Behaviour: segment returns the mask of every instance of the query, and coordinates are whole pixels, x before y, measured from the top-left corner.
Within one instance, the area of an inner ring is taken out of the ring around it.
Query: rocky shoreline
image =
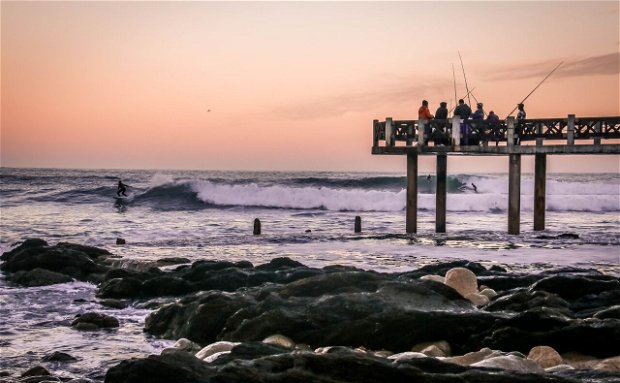
[[[30,239],[0,256],[0,268],[9,282],[22,286],[39,286],[78,280],[97,284],[97,296],[101,304],[112,307],[140,306],[154,309],[143,325],[146,334],[177,341],[176,346],[145,358],[125,360],[108,370],[104,382],[375,382],[400,381],[447,382],[620,382],[620,279],[591,269],[563,268],[528,274],[510,272],[500,266],[488,269],[476,262],[458,261],[436,264],[403,273],[383,273],[342,266],[312,268],[287,258],[277,258],[258,267],[249,262],[197,261],[190,265],[177,258],[125,269],[116,257],[104,249],[64,243],[51,246],[41,239]],[[124,325],[115,318],[93,312],[74,318],[70,325],[77,331],[99,331]],[[44,361],[32,371],[0,371],[0,382],[62,381],[46,371]],[[83,378],[70,380],[74,383],[91,381]]]

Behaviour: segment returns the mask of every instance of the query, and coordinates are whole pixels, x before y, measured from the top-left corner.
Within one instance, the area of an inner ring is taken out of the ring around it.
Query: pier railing
[[[385,141],[385,147],[394,147],[398,141],[405,142],[407,146],[436,144],[459,146],[461,136],[465,131],[471,141],[477,145],[504,142],[508,145],[517,145],[524,142],[533,141],[540,145],[544,145],[544,141],[553,140],[565,140],[567,145],[573,145],[576,140],[592,140],[594,145],[600,145],[603,140],[620,139],[620,116],[606,117],[578,117],[570,115],[566,118],[552,118],[517,120],[510,118],[496,122],[451,119],[443,120],[395,120],[388,118],[384,121],[374,120],[373,125],[373,147],[379,147],[381,141]]]

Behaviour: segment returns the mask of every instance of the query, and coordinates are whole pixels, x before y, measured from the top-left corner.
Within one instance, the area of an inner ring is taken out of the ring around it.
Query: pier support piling
[[[406,233],[417,233],[417,188],[418,166],[418,157],[417,153],[407,152],[407,186],[406,209]]]
[[[545,220],[546,198],[546,154],[537,154],[535,157],[535,179],[534,202],[534,231],[545,230]]]
[[[261,223],[259,219],[257,217],[254,221],[253,234],[256,235],[260,235],[261,233]]]
[[[520,154],[509,154],[509,175],[508,218],[508,234],[520,234],[520,190],[521,156]]]
[[[437,155],[436,178],[436,224],[435,231],[438,233],[446,233],[446,190],[447,168],[447,155],[443,154]]]

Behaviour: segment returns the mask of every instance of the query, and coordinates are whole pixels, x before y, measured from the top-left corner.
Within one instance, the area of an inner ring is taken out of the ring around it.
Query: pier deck
[[[437,159],[436,232],[446,232],[446,198],[447,156],[452,155],[496,156],[509,155],[508,233],[520,234],[520,180],[522,155],[535,155],[534,230],[544,230],[545,223],[546,155],[620,155],[620,116],[606,117],[578,117],[569,114],[565,119],[560,118],[516,120],[512,117],[494,124],[483,121],[463,121],[456,118],[448,120],[394,120],[388,117],[385,121],[373,120],[373,155],[407,155],[407,174],[406,233],[417,233],[417,180],[419,155],[435,155]],[[467,142],[463,142],[461,135],[467,135]]]

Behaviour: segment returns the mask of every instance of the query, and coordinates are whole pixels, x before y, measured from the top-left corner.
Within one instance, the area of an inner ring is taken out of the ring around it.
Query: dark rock
[[[127,278],[116,278],[107,280],[100,285],[96,295],[101,298],[113,298],[120,299],[130,297],[142,297],[142,282],[134,277],[129,277]]]
[[[3,262],[0,266],[1,270],[7,272],[7,279],[14,282],[18,280],[28,285],[47,284],[56,281],[60,283],[66,282],[68,277],[84,281],[100,281],[101,275],[108,269],[103,263],[107,257],[111,255],[107,250],[81,245],[66,243],[59,243],[54,246],[49,246],[45,241],[33,239],[24,241],[21,245],[1,256]],[[36,269],[42,269],[67,276],[63,278],[57,275],[38,271],[34,273],[23,273]]]
[[[169,257],[167,258],[163,258],[156,261],[157,264],[162,266],[180,264],[191,263],[190,259],[181,257]]]
[[[289,268],[302,267],[307,267],[299,262],[298,262],[286,257],[273,258],[269,263],[257,266],[256,269],[261,270],[273,271],[285,269]]]
[[[620,319],[620,306],[614,306],[600,311],[599,311],[593,315],[594,318],[601,319]]]
[[[543,291],[534,291],[527,289],[520,289],[501,296],[496,297],[492,302],[485,306],[485,310],[490,311],[507,311],[522,312],[533,308],[540,307],[553,308],[565,315],[573,316],[572,312],[569,308],[569,303],[556,295]]]
[[[119,321],[114,317],[108,315],[92,312],[82,314],[76,317],[71,324],[71,326],[79,330],[96,330],[102,328],[110,328],[119,327]]]
[[[125,300],[111,299],[103,299],[98,302],[103,306],[118,309],[123,309],[128,307],[129,306],[129,302]]]
[[[65,283],[73,281],[73,278],[67,275],[52,271],[40,268],[34,268],[36,269],[15,272],[11,277],[11,281],[22,286],[28,287],[43,286]]]
[[[118,245],[122,245],[126,244],[126,240],[122,238],[116,238],[116,244]]]
[[[76,361],[78,360],[74,357],[66,353],[57,351],[45,356],[42,360],[48,362],[63,362],[67,363]]]
[[[179,278],[168,276],[161,276],[159,277],[153,278],[146,281],[142,284],[141,289],[143,295],[148,297],[159,296],[172,295],[174,296],[188,294],[196,289],[187,281]]]
[[[474,274],[479,275],[485,275],[490,273],[485,267],[480,264],[476,262],[472,262],[463,260],[456,260],[454,261],[441,263],[437,264],[433,264],[424,266],[419,269],[409,273],[404,274],[412,274],[412,278],[418,278],[423,275],[430,274],[435,274],[443,276],[452,268],[461,267],[471,270]]]
[[[122,362],[108,371],[104,383],[171,382],[206,382],[249,383],[258,382],[281,383],[304,383],[308,382],[325,383],[363,382],[368,383],[401,382],[472,383],[538,383],[542,381],[549,383],[569,383],[574,381],[549,375],[544,376],[489,369],[463,367],[455,364],[445,363],[433,358],[414,359],[401,362],[397,362],[342,348],[336,352],[324,354],[316,354],[309,352],[284,352],[248,359],[241,360],[233,358],[224,361],[228,356],[219,357],[214,364],[205,363],[192,356],[179,352]],[[238,345],[230,354],[237,352]]]
[[[542,290],[556,294],[564,299],[571,301],[587,295],[598,294],[613,290],[620,290],[620,282],[618,278],[608,277],[597,277],[597,278],[569,275],[556,275],[542,279],[534,284],[531,288],[534,290]]]
[[[544,276],[534,274],[522,275],[508,274],[510,275],[478,276],[478,284],[487,286],[498,292],[524,287],[528,287],[540,279],[544,278]]]
[[[29,369],[23,373],[22,372],[21,377],[40,376],[51,376],[51,374],[48,370],[41,366],[36,366]]]
[[[240,309],[251,304],[252,300],[242,295],[233,295],[217,291],[214,291],[188,298],[178,303],[166,305],[146,317],[144,331],[148,333],[174,339],[186,338],[201,344],[208,344],[214,342],[224,327],[228,318]]]

